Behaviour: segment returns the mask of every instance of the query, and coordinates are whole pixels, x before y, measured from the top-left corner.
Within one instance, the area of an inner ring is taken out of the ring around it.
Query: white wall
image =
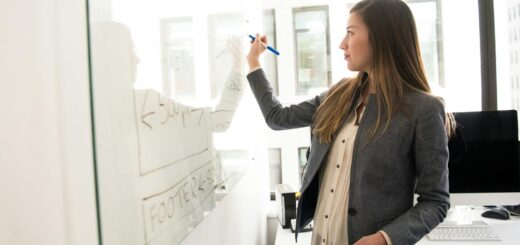
[[[21,1],[0,1],[0,72],[2,76],[0,94],[0,111],[2,115],[0,122],[0,194],[0,244],[95,244],[97,240],[95,209],[94,185],[88,92],[88,68],[87,64],[85,0],[25,0]]]

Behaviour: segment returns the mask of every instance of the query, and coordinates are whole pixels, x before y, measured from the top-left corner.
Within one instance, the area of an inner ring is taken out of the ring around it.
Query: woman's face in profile
[[[349,70],[354,71],[368,71],[372,62],[372,49],[370,45],[369,38],[369,32],[368,28],[365,24],[360,15],[354,12],[349,17],[347,27],[347,31],[346,35],[340,45],[340,49],[344,50],[344,58],[347,62],[347,66]]]

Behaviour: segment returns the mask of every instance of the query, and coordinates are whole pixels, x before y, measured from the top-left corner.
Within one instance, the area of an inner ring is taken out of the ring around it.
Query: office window
[[[443,69],[444,66],[442,52],[442,21],[440,21],[442,15],[439,0],[433,0],[428,1],[420,0],[413,0],[408,2],[410,8],[414,14],[420,43],[422,57],[428,80],[433,83],[435,83],[442,87],[445,87],[445,83]]]
[[[281,158],[281,148],[270,148],[268,151],[269,170],[270,182],[270,189],[271,195],[273,195],[276,189],[277,185],[282,183],[282,179]]]
[[[301,183],[303,177],[303,173],[306,165],[307,163],[307,158],[306,156],[308,147],[299,147],[298,150],[299,167],[299,171],[300,183]]]
[[[517,15],[515,10],[520,4],[520,0],[507,0],[503,1],[494,1],[496,56],[497,80],[497,104],[499,110],[520,110],[520,84],[519,80],[520,72],[520,64],[518,60],[518,52],[520,49],[520,41],[517,37],[520,26],[520,13]],[[505,13],[513,13],[513,18],[507,18]],[[510,56],[511,62],[507,61]]]
[[[191,99],[195,94],[195,90],[194,55],[193,30],[192,17],[185,18],[170,18],[161,20],[161,39],[162,59],[163,85],[164,92],[167,97],[172,96],[178,100]]]
[[[421,51],[429,83],[434,94],[441,96],[445,99],[447,111],[477,111],[482,109],[481,89],[480,38],[478,8],[478,0],[443,1],[439,0],[409,0],[408,3],[416,21]],[[461,30],[465,30],[463,35]]]
[[[306,7],[293,9],[293,22],[296,57],[296,93],[300,95],[309,93],[309,90],[327,88],[331,83],[330,47],[329,32],[329,28],[328,5],[321,7]]]
[[[273,88],[275,95],[279,96],[278,89],[278,79],[277,56],[273,55],[264,55],[263,57],[265,61],[263,69],[264,68],[268,80],[271,84]],[[264,31],[270,45],[276,47],[276,24],[275,9],[264,10]]]

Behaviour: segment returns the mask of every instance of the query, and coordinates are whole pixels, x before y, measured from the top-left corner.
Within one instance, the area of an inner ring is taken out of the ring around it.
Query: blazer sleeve
[[[395,220],[383,228],[390,238],[393,244],[414,244],[427,234],[444,220],[450,207],[450,201],[448,171],[449,150],[448,149],[448,140],[445,128],[445,115],[444,106],[438,99],[433,99],[428,101],[419,116],[416,123],[413,149],[417,178],[415,193],[419,195],[416,205],[401,215]]]
[[[259,69],[246,75],[253,93],[259,105],[266,122],[269,127],[274,130],[281,130],[297,128],[311,126],[313,122],[313,117],[322,100],[325,96],[326,92],[324,92],[320,95],[300,103],[284,107],[274,95],[273,90],[265,75],[263,69]]]

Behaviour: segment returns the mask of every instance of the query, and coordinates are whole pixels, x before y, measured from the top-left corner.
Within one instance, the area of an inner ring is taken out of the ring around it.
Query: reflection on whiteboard
[[[145,175],[177,163],[182,160],[189,158],[207,151],[209,146],[209,133],[205,123],[208,119],[207,113],[201,109],[191,109],[169,99],[151,89],[146,90],[136,90],[135,95],[137,128],[139,139],[139,148],[140,170],[141,175]]]
[[[193,22],[191,17],[180,17],[178,18],[167,18],[161,20],[161,43],[162,57],[163,85],[166,96],[172,95],[176,98],[180,98],[182,102],[184,98],[191,99],[195,94],[195,81],[194,60]]]
[[[231,67],[233,60],[233,56],[230,52],[226,52],[226,45],[228,38],[234,35],[246,33],[243,29],[244,18],[242,13],[227,13],[225,14],[216,14],[208,16],[208,47],[209,45],[208,53],[210,64],[211,97],[213,100],[222,90],[222,83],[226,78],[226,68]]]
[[[203,213],[193,211],[205,204],[211,206],[214,201],[215,170],[210,161],[199,168],[195,169],[182,179],[164,191],[143,198],[143,207],[145,226],[146,243],[150,244],[163,233],[167,233],[167,238],[163,239],[174,243],[179,242],[189,230],[195,226],[203,217]]]
[[[215,205],[219,194],[217,190],[227,177],[220,164],[220,159],[213,146],[212,132],[221,132],[228,129],[243,93],[243,75],[234,67],[227,67],[228,72],[219,101],[214,110],[210,108],[195,108],[184,105],[152,89],[133,89],[139,60],[133,50],[133,43],[128,28],[122,24],[114,22],[94,23],[91,27],[92,48],[91,52],[92,62],[96,155],[100,208],[100,219],[103,244],[151,244],[156,245],[180,243]],[[226,43],[231,57],[235,59],[241,58],[239,44],[235,38],[230,38]]]

